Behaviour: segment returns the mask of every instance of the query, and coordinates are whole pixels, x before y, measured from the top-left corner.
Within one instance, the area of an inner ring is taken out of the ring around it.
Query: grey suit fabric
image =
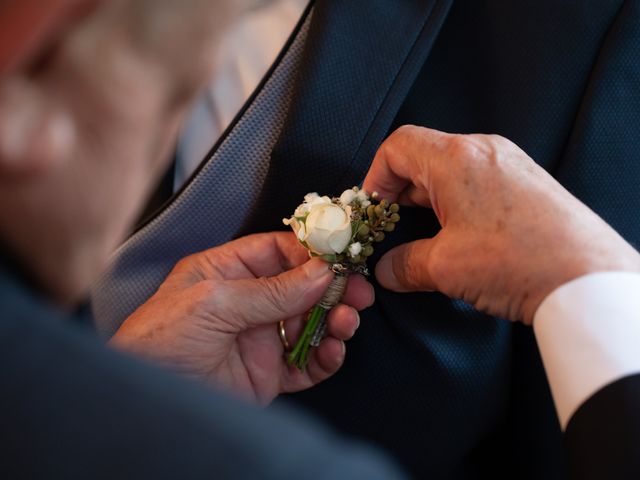
[[[312,13],[308,10],[282,54],[257,91],[215,147],[199,170],[183,189],[176,200],[158,216],[130,238],[116,253],[106,273],[93,289],[91,301],[97,329],[105,336],[111,336],[120,325],[136,308],[150,297],[178,260],[188,255],[229,241],[239,232],[256,202],[269,167],[270,155],[282,129],[292,95],[295,76],[301,57]]]

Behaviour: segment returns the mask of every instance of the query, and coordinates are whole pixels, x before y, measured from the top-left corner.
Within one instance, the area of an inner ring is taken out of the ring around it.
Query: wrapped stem
[[[321,299],[311,310],[308,316],[308,320],[306,325],[292,352],[288,356],[287,361],[289,365],[295,365],[300,371],[304,371],[309,361],[310,348],[319,346],[320,342],[324,336],[326,329],[326,318],[330,310],[339,303],[346,289],[348,275],[342,271],[338,271],[332,280],[324,295]]]

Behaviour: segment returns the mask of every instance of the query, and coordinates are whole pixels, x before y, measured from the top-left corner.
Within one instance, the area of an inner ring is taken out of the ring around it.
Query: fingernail
[[[373,305],[375,301],[375,290],[373,286],[369,283],[367,281],[367,283],[369,290],[369,294],[370,298],[367,305],[367,308]]]
[[[328,277],[333,275],[326,262],[318,258],[313,258],[304,264],[303,268],[310,279],[321,279],[325,277]]]
[[[375,274],[378,281],[382,286],[388,289],[394,290],[399,288],[399,283],[394,273],[393,268],[393,260],[391,254],[384,254],[377,264],[375,270]]]
[[[352,334],[356,334],[355,333],[358,329],[360,325],[360,316],[358,311],[354,309],[354,311],[356,315],[356,324],[354,330]]]

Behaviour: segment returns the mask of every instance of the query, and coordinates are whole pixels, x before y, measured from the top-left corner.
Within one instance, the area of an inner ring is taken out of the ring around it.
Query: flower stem
[[[346,289],[348,273],[344,273],[344,266],[337,264],[332,267],[336,273],[328,288],[324,295],[320,300],[312,309],[309,314],[307,323],[292,352],[288,355],[287,362],[290,365],[295,365],[300,371],[304,371],[309,361],[310,351],[311,347],[317,347],[325,333],[327,314],[334,306],[338,304]]]
[[[328,310],[319,305],[315,305],[312,309],[309,314],[307,323],[292,352],[288,355],[287,362],[290,365],[295,365],[300,371],[304,371],[309,361],[311,342],[316,331],[321,323],[326,317]]]

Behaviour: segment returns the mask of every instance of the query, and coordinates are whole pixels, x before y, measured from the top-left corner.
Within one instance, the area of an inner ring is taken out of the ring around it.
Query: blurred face
[[[146,0],[132,1],[112,0],[105,2],[74,0],[0,0],[0,236],[39,285],[55,298],[68,304],[82,295],[111,252],[122,239],[169,156],[183,112],[209,76],[218,32],[232,19],[227,2],[211,0]],[[252,2],[231,2],[235,10]]]

